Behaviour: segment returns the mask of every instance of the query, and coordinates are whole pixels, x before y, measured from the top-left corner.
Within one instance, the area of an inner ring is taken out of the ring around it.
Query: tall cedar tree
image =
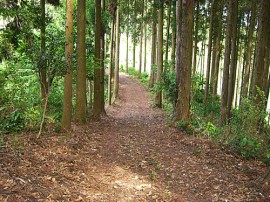
[[[75,119],[80,123],[85,123],[86,121],[86,41],[85,43],[86,31],[85,27],[86,25],[86,11],[85,0],[78,0],[77,17],[77,77],[76,94],[76,98]]]
[[[210,74],[211,59],[212,55],[212,40],[213,26],[214,10],[215,0],[211,0],[211,4],[210,21],[209,30],[208,41],[208,45],[207,62],[206,78],[205,89],[205,96],[204,98],[205,110],[204,110],[206,114],[206,105],[208,101],[209,88]]]
[[[106,114],[105,107],[105,79],[105,59],[106,55],[105,46],[105,34],[106,32],[104,23],[102,19],[100,20],[102,21],[101,28],[101,33],[100,46],[101,44],[100,58],[101,76],[101,106],[100,104],[101,109],[100,109],[102,114]],[[103,13],[105,13],[105,0],[101,0],[101,8]]]
[[[252,48],[253,42],[253,36],[255,27],[256,17],[257,0],[252,0],[251,14],[249,22],[247,41],[247,45],[245,54],[245,58],[246,62],[244,67],[243,74],[242,86],[241,93],[241,102],[243,97],[247,97],[248,93],[248,89],[250,73],[251,65]]]
[[[176,2],[173,2],[172,11],[173,9],[172,24],[171,22],[172,32],[172,40],[171,55],[171,67],[170,69],[172,73],[175,69],[175,56],[176,40]]]
[[[113,12],[113,19],[111,27],[111,34],[110,38],[111,36],[110,43],[110,61],[109,66],[108,83],[108,104],[111,105],[112,103],[111,94],[112,84],[111,86],[112,82],[112,77],[113,73],[112,75],[113,67],[113,56],[114,38],[115,32],[114,34],[115,26],[115,16]]]
[[[157,31],[156,14],[156,9],[154,6],[153,10],[152,19],[152,39],[151,56],[151,67],[149,83],[149,88],[152,88],[154,85],[154,83],[156,76],[155,68],[156,64],[156,47],[157,35]]]
[[[63,112],[61,125],[63,129],[69,130],[71,129],[72,109],[72,64],[73,44],[73,25],[74,5],[74,1],[72,0],[67,0],[66,3],[66,29],[65,50],[66,69],[66,73],[64,79],[64,89],[63,108]]]
[[[220,118],[220,122],[221,124],[225,124],[226,123],[227,113],[228,93],[229,72],[230,61],[231,49],[231,41],[232,23],[233,5],[233,1],[236,1],[234,0],[228,0],[227,3],[227,17],[226,36],[225,49],[224,62],[223,77],[222,88],[221,101]]]
[[[238,20],[238,1],[234,1],[233,6],[233,13],[232,26],[231,51],[231,62],[229,70],[229,76],[228,93],[227,112],[227,117],[228,121],[230,121],[232,114],[231,115],[231,110],[233,105],[233,101],[235,88],[236,72],[237,68],[238,50],[238,45],[237,40],[238,42],[239,37],[237,37],[238,29],[237,30]]]
[[[141,78],[142,64],[142,52],[143,36],[143,25],[144,9],[144,0],[142,6],[143,7],[141,12],[141,16],[140,29],[140,42],[139,57],[139,63],[138,76],[139,80]]]
[[[198,0],[196,2],[196,7],[195,20],[194,27],[195,25],[194,31],[195,29],[194,45],[193,58],[193,63],[192,68],[193,66],[193,73],[191,74],[195,75],[196,73],[197,64],[197,60],[198,44],[198,39],[199,25],[199,21],[200,5],[200,1]]]
[[[269,66],[265,67],[265,58],[270,56],[266,54],[268,43],[267,45],[268,39],[270,36],[268,32],[269,25],[270,21],[270,1],[268,0],[261,0],[260,3],[260,10],[258,30],[257,46],[256,53],[255,69],[256,69],[254,77],[254,87],[255,85],[254,92],[254,101],[255,105],[259,105],[264,98],[260,96],[259,90],[264,90],[264,75],[265,71],[264,68],[267,68],[267,71],[269,71]]]
[[[180,53],[176,55],[177,59],[176,58],[176,63],[177,73],[181,74],[176,78],[179,79],[178,84],[176,87],[178,90],[177,100],[174,111],[174,116],[175,120],[188,120],[190,113],[190,100],[191,78],[192,52],[192,38],[193,16],[193,11],[194,1],[182,0],[182,12],[178,10],[177,22],[178,20],[178,26],[182,27],[177,31],[181,30],[181,39],[176,40],[178,44],[180,41]],[[181,4],[181,1],[178,1],[178,4]],[[178,8],[181,8],[179,5]],[[176,36],[179,37],[179,34]],[[176,45],[179,47],[179,44]]]
[[[116,30],[115,28],[116,34],[115,32],[116,37],[116,41],[115,56],[115,61],[114,78],[114,88],[113,97],[113,101],[117,98],[119,97],[119,64],[120,42],[120,6],[118,6],[116,13]]]
[[[166,27],[167,25],[166,30],[166,39],[165,54],[165,61],[168,61],[169,45],[170,30],[171,18],[171,2],[170,0],[167,4],[167,22]]]
[[[164,7],[163,1],[160,1],[158,12],[158,41],[157,60],[157,70],[156,83],[158,87],[156,88],[155,97],[155,106],[159,107],[160,109],[162,106],[162,91],[160,87],[158,86],[160,86],[162,82],[163,64],[163,9],[164,11],[163,5]]]
[[[45,58],[46,52],[45,33],[46,26],[45,19],[45,0],[41,0],[40,2],[41,8],[41,50],[40,67],[40,77],[41,91],[41,95],[43,102],[44,105],[45,101],[48,91],[47,74],[46,62]]]
[[[102,83],[101,72],[101,62],[100,64],[101,58],[101,46],[100,42],[101,38],[101,0],[95,0],[95,4],[96,8],[95,13],[95,55],[94,74],[94,99],[93,112],[93,116],[95,119],[99,119],[102,112],[102,101],[101,97],[102,97],[101,87]]]

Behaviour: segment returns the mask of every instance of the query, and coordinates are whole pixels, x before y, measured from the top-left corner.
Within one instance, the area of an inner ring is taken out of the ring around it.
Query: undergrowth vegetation
[[[227,146],[234,152],[240,154],[245,158],[254,158],[263,160],[266,164],[270,165],[270,126],[266,119],[269,115],[264,111],[264,100],[259,104],[262,106],[254,106],[253,102],[253,98],[245,98],[240,106],[234,109],[229,123],[223,126],[221,126],[219,122],[220,114],[220,97],[209,94],[209,104],[205,105],[204,102],[204,96],[205,92],[204,89],[205,79],[203,75],[198,74],[192,77],[191,104],[191,117],[189,121],[179,121],[174,124],[178,129],[196,137],[209,139],[216,142]],[[155,92],[155,88],[161,88],[163,91],[163,96],[164,100],[163,105],[163,109],[172,119],[173,115],[173,108],[175,100],[175,72],[168,72],[163,75],[163,83],[159,86],[154,85],[153,89],[148,89],[152,92]],[[129,74],[135,77],[138,77],[138,71],[133,68],[129,68]],[[147,85],[149,77],[142,78],[144,77],[142,76],[141,82]],[[258,129],[258,120],[260,122],[260,126]]]

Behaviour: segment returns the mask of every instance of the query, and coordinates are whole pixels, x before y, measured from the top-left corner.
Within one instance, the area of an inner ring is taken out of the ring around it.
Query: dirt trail
[[[112,106],[107,109],[107,116],[99,122],[93,122],[82,127],[74,125],[73,130],[70,134],[63,134],[51,133],[37,141],[34,135],[28,135],[28,139],[20,138],[21,151],[14,151],[10,142],[6,150],[0,153],[0,201],[114,201],[241,201],[270,201],[269,185],[260,182],[267,169],[265,165],[257,161],[244,161],[223,150],[218,146],[207,141],[186,136],[167,124],[165,115],[158,109],[152,108],[144,87],[135,80],[125,75],[120,76],[120,99]]]

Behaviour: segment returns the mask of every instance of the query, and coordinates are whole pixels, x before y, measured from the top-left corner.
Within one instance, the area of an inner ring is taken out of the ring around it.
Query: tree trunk
[[[116,19],[116,42],[115,57],[115,61],[114,78],[114,88],[113,99],[113,103],[119,96],[119,63],[120,43],[120,11],[120,7],[117,8]]]
[[[93,89],[91,80],[89,78],[88,80],[87,84],[88,82],[88,87],[89,97],[88,108],[89,112],[90,112],[93,106],[93,102],[92,97],[93,90],[91,89]]]
[[[175,120],[189,120],[190,112],[190,100],[191,78],[192,55],[192,38],[193,16],[193,11],[194,1],[182,0],[182,18],[178,15],[177,21],[182,21],[181,26],[181,41],[177,39],[177,43],[181,42],[180,45],[180,58],[176,60],[181,62],[176,62],[176,68],[178,69],[181,76],[178,83],[179,85],[175,87],[178,88],[178,93],[177,102],[174,111],[174,116]],[[179,55],[176,56],[179,57]]]
[[[265,98],[261,97],[259,90],[264,90],[263,85],[264,75],[262,74],[266,73],[264,71],[265,64],[264,63],[266,57],[269,57],[269,53],[268,55],[266,55],[267,49],[266,51],[268,44],[266,43],[270,40],[267,39],[270,37],[268,33],[268,29],[270,18],[270,1],[268,0],[261,0],[259,21],[258,28],[257,48],[256,53],[255,69],[256,69],[254,80],[255,87],[254,92],[254,104],[256,105],[260,105],[261,101]]]
[[[224,60],[223,79],[222,86],[221,103],[220,118],[220,122],[222,125],[226,123],[227,113],[228,92],[229,72],[230,61],[231,47],[231,42],[232,22],[232,12],[233,8],[232,8],[234,0],[228,0],[227,5],[227,21],[226,34],[225,51]]]
[[[101,26],[101,37],[100,42],[101,48],[100,55],[101,77],[101,106],[100,104],[101,109],[100,109],[102,114],[106,114],[105,107],[105,79],[104,81],[105,73],[105,59],[106,55],[105,48],[105,32],[106,34],[105,26],[102,20],[102,16],[101,18],[102,23]],[[102,13],[105,13],[105,7],[106,9],[105,0],[101,0],[101,5]]]
[[[110,61],[109,65],[108,80],[108,103],[110,106],[112,102],[111,101],[111,93],[112,89],[111,85],[112,83],[112,79],[113,63],[113,55],[114,39],[114,35],[115,19],[113,19],[112,23],[111,32],[110,49]]]
[[[167,22],[166,37],[166,42],[165,57],[165,61],[168,62],[169,45],[169,43],[170,29],[170,25],[171,15],[170,17],[171,13],[171,1],[168,2],[167,17]]]
[[[174,2],[173,5],[173,13],[172,24],[171,22],[172,26],[172,43],[171,58],[171,67],[170,69],[172,73],[175,69],[175,56],[176,40],[176,2]]]
[[[215,0],[212,0],[211,3],[210,23],[209,29],[209,33],[208,40],[209,40],[208,45],[207,64],[206,76],[205,91],[204,104],[205,106],[204,113],[206,113],[206,106],[208,102],[209,87],[210,73],[211,60],[212,52],[212,42],[213,24],[214,10],[214,6]]]
[[[67,67],[66,68],[66,73],[64,79],[64,91],[63,108],[63,112],[61,125],[63,129],[70,130],[71,126],[72,112],[72,63],[73,43],[73,24],[74,8],[74,4],[73,0],[67,0],[66,3],[66,36],[65,43],[66,47],[65,48],[65,58]]]
[[[146,72],[146,68],[147,54],[147,25],[145,22],[145,27],[144,34],[145,32],[144,37],[144,72]]]
[[[129,33],[127,30],[126,37],[127,42],[126,47],[126,73],[128,73],[128,55],[129,49],[128,51],[129,47],[129,41],[128,43],[129,37]]]
[[[156,73],[155,69],[156,61],[156,48],[157,32],[157,27],[156,22],[154,17],[153,16],[152,29],[152,40],[151,57],[151,70],[149,84],[149,88],[152,88],[154,85],[155,77]],[[155,15],[155,11],[154,9],[154,13]]]
[[[45,0],[41,0],[40,2],[41,8],[41,49],[40,68],[40,74],[41,92],[41,96],[43,104],[44,106],[48,91],[47,77],[46,58],[46,53],[45,34],[46,25],[45,20]]]
[[[163,62],[163,8],[163,3],[161,3],[158,13],[158,41],[157,60],[157,74],[156,83],[158,87],[157,88],[155,94],[155,106],[159,107],[160,109],[162,106],[162,91],[160,87],[162,83]]]
[[[239,39],[239,35],[237,38],[237,34],[238,30],[237,31],[238,23],[238,1],[234,1],[233,4],[233,13],[232,26],[231,51],[231,64],[229,70],[229,77],[228,92],[228,96],[227,111],[228,121],[230,121],[231,115],[231,111],[233,103],[234,93],[235,88],[236,72],[237,67],[238,51]]]
[[[76,94],[76,98],[75,119],[80,123],[85,123],[86,121],[86,46],[85,39],[86,35],[85,30],[86,19],[85,10],[85,0],[78,0],[77,17],[77,70],[77,77]]]
[[[138,76],[139,80],[141,77],[142,63],[142,50],[143,36],[143,22],[141,22],[140,27],[140,43],[139,58],[139,63]]]
[[[196,73],[197,63],[197,59],[198,43],[198,35],[199,21],[200,5],[200,1],[197,1],[196,4],[196,12],[195,27],[195,37],[194,44],[193,59],[193,73],[191,74],[195,75]]]
[[[135,41],[135,38],[133,38],[133,63],[132,63],[133,68],[135,69],[135,65],[136,63],[135,63],[135,60],[136,60],[136,41]],[[135,37],[135,36],[134,36]]]
[[[242,82],[242,86],[241,97],[247,97],[248,91],[248,87],[250,74],[251,58],[252,53],[253,35],[255,27],[256,13],[256,0],[253,0],[252,3],[252,8],[251,12],[250,21],[248,32],[248,38],[246,51],[245,56],[246,63],[244,67],[244,77]],[[240,98],[241,100],[243,99],[241,98]]]
[[[93,116],[95,119],[99,119],[102,111],[101,110],[102,101],[101,98],[101,79],[102,81],[101,74],[101,63],[100,65],[101,57],[100,58],[101,54],[100,48],[101,49],[100,43],[101,37],[101,0],[95,0],[95,4],[96,8],[95,13],[95,55],[94,74],[94,99],[93,112]]]
[[[216,29],[212,30],[214,31],[213,50],[211,73],[210,86],[210,92],[211,92],[213,96],[215,96],[217,91],[217,85],[219,69],[220,51],[220,47],[222,31],[222,24],[223,6],[223,0],[222,1],[218,3],[218,17],[216,20],[214,19],[215,24],[214,27]]]
[[[178,99],[179,84],[180,78],[180,69],[181,51],[180,52],[181,47],[181,43],[182,27],[182,0],[181,0],[177,2],[176,3],[176,66],[176,72],[175,81],[176,85],[175,96],[175,100],[174,104],[175,109],[173,110],[176,110],[176,106]],[[175,111],[174,113],[176,113]]]

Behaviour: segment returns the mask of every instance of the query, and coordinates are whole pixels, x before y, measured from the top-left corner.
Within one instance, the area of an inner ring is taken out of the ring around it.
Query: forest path
[[[73,130],[70,134],[61,133],[61,134],[52,133],[38,140],[32,135],[27,139],[20,138],[20,144],[25,148],[21,151],[12,152],[11,144],[5,155],[0,156],[0,201],[27,201],[106,201],[110,202],[119,201],[242,201],[270,201],[269,186],[254,180],[261,179],[267,168],[264,164],[257,161],[244,161],[223,150],[219,146],[204,140],[189,137],[167,124],[166,117],[160,109],[152,108],[146,89],[136,80],[121,73],[120,80],[120,99],[107,109],[107,115],[99,122],[91,122],[83,127],[74,125]]]

